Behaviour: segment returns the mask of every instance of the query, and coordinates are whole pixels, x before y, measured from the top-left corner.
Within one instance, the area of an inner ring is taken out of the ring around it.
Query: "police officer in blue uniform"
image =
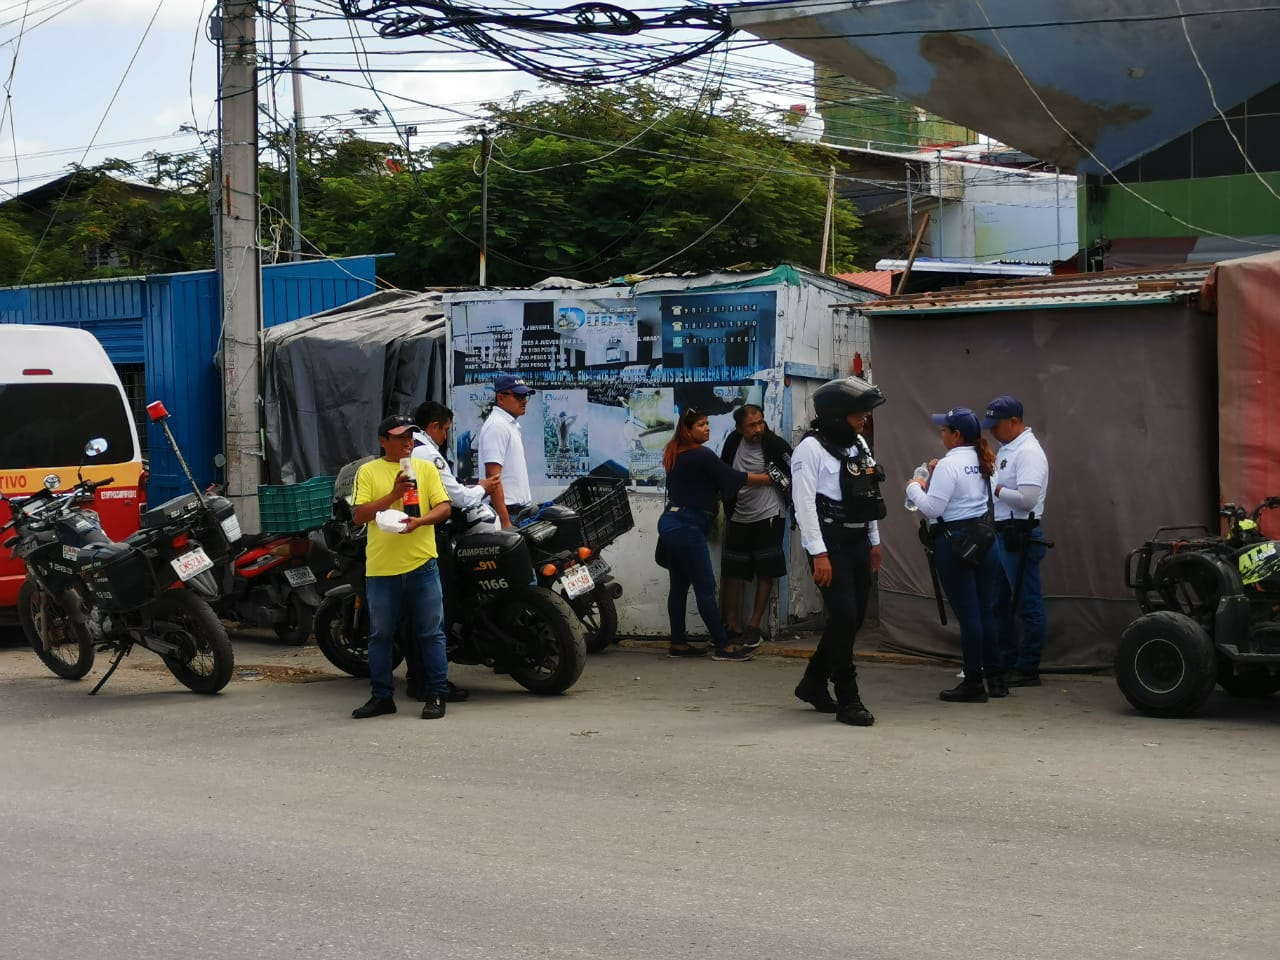
[[[794,450],[791,462],[794,511],[804,547],[826,607],[826,626],[794,695],[824,713],[834,713],[836,721],[855,726],[872,726],[875,718],[861,701],[853,655],[854,639],[865,617],[873,573],[880,567],[878,520],[887,514],[879,486],[885,476],[862,435],[871,411],[886,400],[879,388],[859,378],[852,377],[826,382],[812,396],[816,415],[809,431]],[[830,696],[828,681],[834,686],[835,700]]]

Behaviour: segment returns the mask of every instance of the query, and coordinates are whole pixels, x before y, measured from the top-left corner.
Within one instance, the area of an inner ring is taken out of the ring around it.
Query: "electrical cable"
[[[1242,145],[1233,127],[1219,104],[1214,86],[1193,42],[1188,28],[1187,19],[1183,17],[1181,23],[1182,31],[1188,47],[1196,66],[1204,80],[1214,109],[1226,128],[1239,153],[1254,176],[1273,197],[1280,200],[1280,195],[1262,175],[1258,170]],[[1182,11],[1182,0],[1175,0],[1178,10]]]

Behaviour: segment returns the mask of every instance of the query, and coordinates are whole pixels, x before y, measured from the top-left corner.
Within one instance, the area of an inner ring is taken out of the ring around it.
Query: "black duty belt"
[[[1014,518],[995,521],[995,526],[997,530],[1002,531],[1010,529],[1022,529],[1030,531],[1035,529],[1040,526],[1040,518],[1022,519]]]
[[[936,537],[942,535],[965,530],[974,523],[984,518],[981,516],[949,521],[937,520],[930,528],[931,534]]]

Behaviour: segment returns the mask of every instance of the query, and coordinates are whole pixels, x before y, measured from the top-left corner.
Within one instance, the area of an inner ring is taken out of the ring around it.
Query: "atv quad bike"
[[[1118,686],[1132,705],[1149,716],[1188,717],[1202,707],[1217,683],[1231,696],[1263,698],[1280,691],[1280,543],[1263,537],[1259,524],[1263,511],[1280,507],[1280,497],[1269,497],[1252,512],[1228,503],[1219,511],[1226,524],[1226,536],[1214,536],[1205,526],[1160,528],[1153,537],[1126,557],[1125,586],[1133,590],[1143,614],[1125,629],[1118,648],[1115,667]]]

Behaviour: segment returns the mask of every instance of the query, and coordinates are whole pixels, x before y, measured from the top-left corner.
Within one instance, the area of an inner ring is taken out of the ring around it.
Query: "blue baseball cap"
[[[970,408],[962,407],[954,407],[945,413],[932,415],[931,418],[936,425],[943,426],[958,431],[967,442],[974,442],[981,434],[981,427],[977,416]]]
[[[1003,395],[995,398],[987,405],[981,424],[983,429],[990,429],[1000,421],[1015,417],[1023,418],[1023,406],[1020,401],[1010,395]]]
[[[510,392],[518,396],[532,395],[537,392],[528,386],[522,378],[510,375],[500,375],[495,379],[494,386],[495,393]]]

